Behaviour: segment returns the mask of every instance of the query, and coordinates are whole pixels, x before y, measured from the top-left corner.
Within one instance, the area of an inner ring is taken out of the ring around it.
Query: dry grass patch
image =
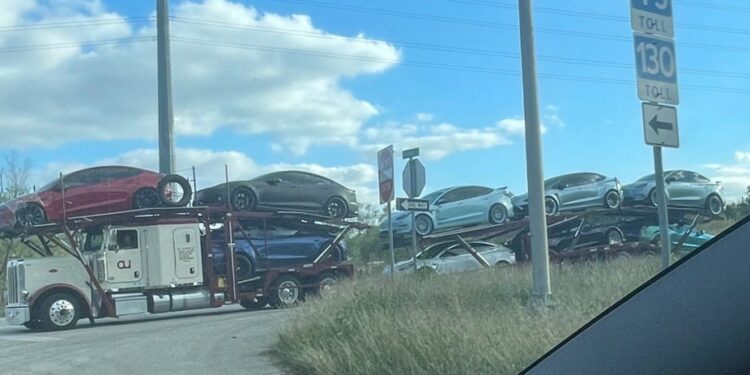
[[[311,300],[296,311],[290,328],[282,334],[274,352],[295,374],[505,374],[517,373],[597,314],[655,274],[659,268],[656,260],[632,259],[615,262],[552,267],[553,292],[552,307],[542,310],[532,307],[530,293],[531,281],[530,268],[523,266],[431,278],[402,277],[391,283],[389,279],[375,278],[355,281],[341,286],[335,298]]]

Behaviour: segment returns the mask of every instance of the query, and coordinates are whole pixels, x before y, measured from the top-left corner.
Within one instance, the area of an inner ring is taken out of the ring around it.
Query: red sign
[[[394,189],[394,181],[393,177],[394,173],[393,158],[394,152],[393,145],[391,145],[379,151],[377,155],[378,161],[379,190],[380,196],[380,202],[381,204],[393,201],[395,192]]]

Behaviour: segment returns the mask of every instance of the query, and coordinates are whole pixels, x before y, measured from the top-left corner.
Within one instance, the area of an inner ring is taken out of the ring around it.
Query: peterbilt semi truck
[[[80,318],[87,318],[93,323],[95,319],[139,314],[158,313],[217,307],[236,302],[249,309],[263,307],[269,302],[276,305],[293,305],[300,300],[305,290],[318,290],[333,286],[339,277],[352,276],[353,268],[349,262],[318,262],[288,266],[277,269],[268,269],[250,279],[236,280],[234,256],[222,256],[230,262],[222,267],[227,272],[216,272],[210,240],[211,225],[196,220],[178,221],[172,220],[168,223],[157,222],[144,225],[109,225],[79,230],[75,236],[69,234],[67,242],[62,243],[60,233],[38,238],[76,249],[67,256],[49,256],[10,260],[7,265],[6,302],[5,313],[7,322],[12,325],[22,325],[35,330],[60,330],[74,327]],[[229,235],[224,250],[234,255],[233,235]]]

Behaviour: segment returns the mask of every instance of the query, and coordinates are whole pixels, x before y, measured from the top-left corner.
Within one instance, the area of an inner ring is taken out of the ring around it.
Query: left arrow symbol
[[[659,121],[656,114],[654,116],[649,122],[649,124],[656,133],[659,134],[659,130],[665,130],[672,131],[674,130],[673,125],[672,123],[668,122]]]

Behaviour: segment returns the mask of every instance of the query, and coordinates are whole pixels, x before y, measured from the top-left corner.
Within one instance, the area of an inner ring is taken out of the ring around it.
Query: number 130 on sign
[[[669,39],[660,38],[648,35],[634,34],[634,44],[636,61],[637,81],[639,99],[646,101],[675,105],[679,103],[677,80],[676,61],[674,42]]]

